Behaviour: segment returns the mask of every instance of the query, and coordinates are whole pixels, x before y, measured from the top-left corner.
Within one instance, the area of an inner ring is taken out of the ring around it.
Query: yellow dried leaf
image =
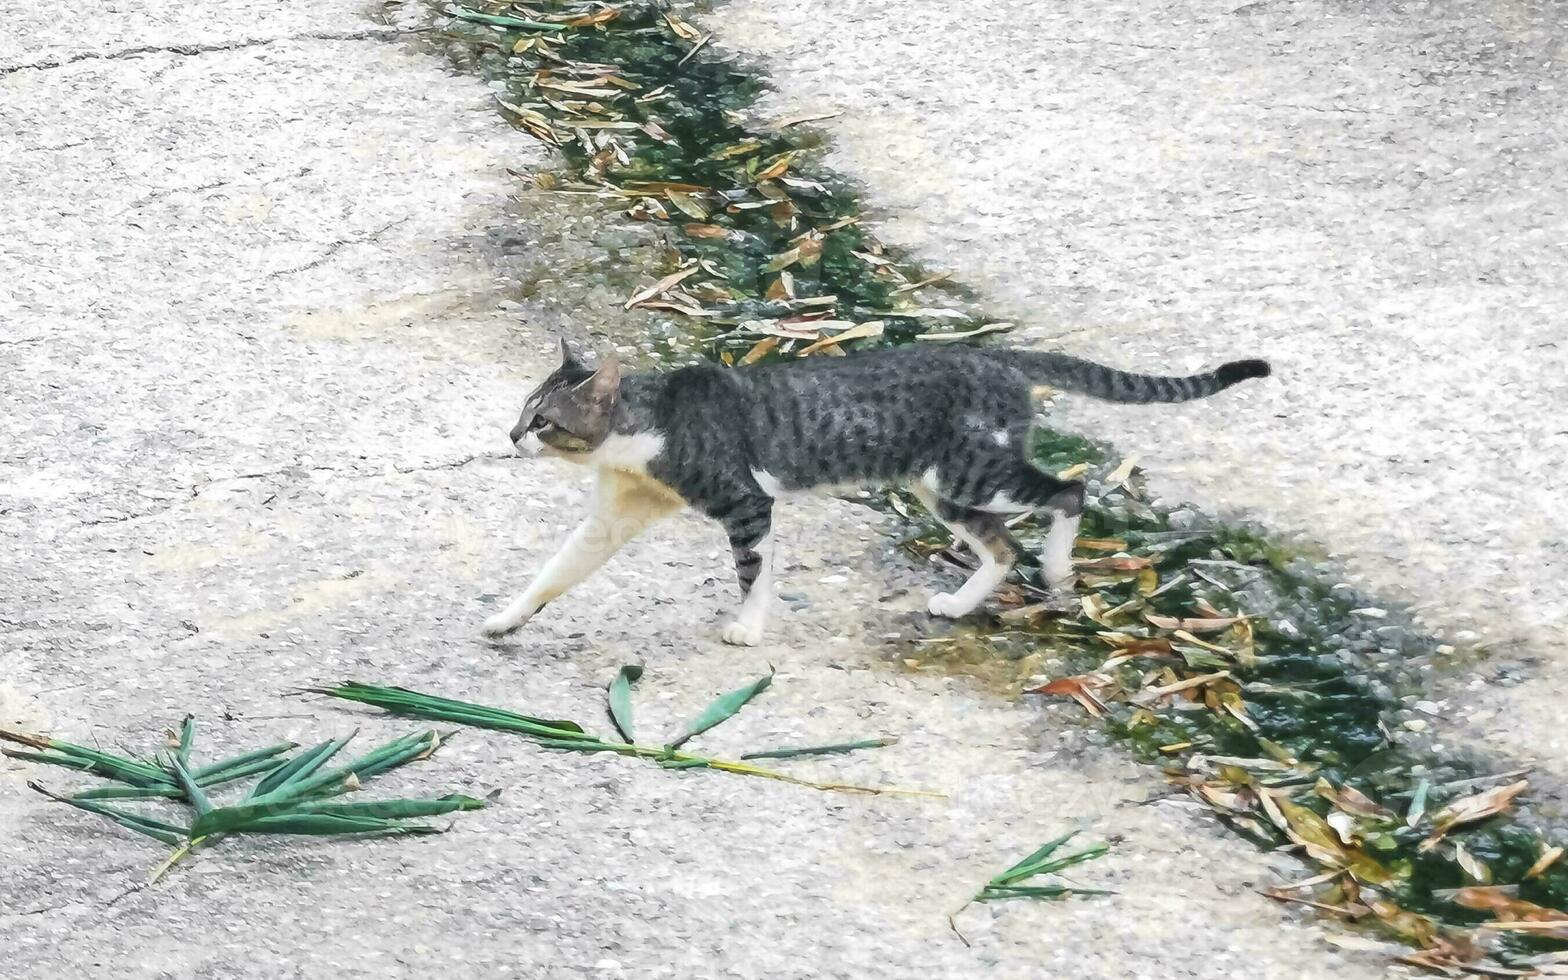
[[[826,348],[835,348],[847,341],[881,336],[885,326],[884,321],[874,320],[854,325],[839,333],[829,336],[825,336],[798,352],[797,356],[805,356]]]
[[[739,360],[739,364],[743,366],[755,363],[779,345],[781,339],[772,335],[758,342]]]
[[[754,175],[754,180],[759,181],[773,179],[780,177],[787,172],[795,156],[795,151],[787,151],[771,158],[762,164]]]
[[[1543,873],[1563,856],[1564,848],[1560,846],[1553,846],[1546,849],[1539,858],[1527,871],[1524,877],[1528,879],[1537,877]]]

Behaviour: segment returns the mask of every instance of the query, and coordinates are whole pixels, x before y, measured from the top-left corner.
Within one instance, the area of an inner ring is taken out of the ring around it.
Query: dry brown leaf
[[[800,249],[796,247],[772,256],[763,267],[763,272],[778,272],[792,265],[800,259]]]
[[[1543,873],[1563,856],[1564,848],[1560,846],[1552,846],[1545,850],[1537,861],[1527,871],[1524,876],[1527,879],[1537,877]]]
[[[798,352],[797,356],[803,357],[826,348],[834,348],[843,343],[852,340],[881,336],[885,326],[884,321],[875,320],[853,325],[839,333],[829,336],[825,336]]]
[[[1117,487],[1124,486],[1126,482],[1131,476],[1139,460],[1139,456],[1131,456],[1123,460],[1121,464],[1108,474],[1102,482],[1102,489],[1107,492]]]
[[[1008,331],[1014,328],[1016,324],[1009,322],[995,322],[962,332],[939,333],[931,332],[917,334],[915,339],[923,341],[955,341],[968,339],[989,334]],[[915,315],[912,310],[908,315]]]
[[[765,162],[757,171],[754,176],[754,180],[759,181],[777,178],[786,173],[795,156],[795,151],[786,151]]]
[[[1377,900],[1370,903],[1371,910],[1390,930],[1403,939],[1421,947],[1432,947],[1437,939],[1437,925],[1427,917],[1403,909],[1391,902],[1382,900]]]
[[[787,128],[804,123],[832,118],[842,115],[842,111],[829,111],[827,112],[811,112],[801,113],[785,117],[767,124],[766,128],[773,131],[780,131]]]
[[[1079,703],[1092,716],[1097,718],[1105,715],[1106,705],[1095,694],[1092,688],[1105,686],[1106,679],[1093,674],[1059,678],[1035,688],[1027,689],[1025,693],[1041,694],[1070,697]]]
[[[1160,629],[1181,630],[1193,633],[1218,632],[1242,621],[1242,617],[1192,618],[1177,618],[1147,613],[1144,618],[1152,625]]]
[[[1298,904],[1333,914],[1340,915],[1352,920],[1364,917],[1371,912],[1370,908],[1359,903],[1352,903],[1341,906],[1331,905],[1300,897],[1280,888],[1270,888],[1260,892],[1265,896],[1284,903]]]
[[[1396,815],[1347,784],[1336,788],[1325,779],[1320,778],[1315,785],[1315,790],[1319,796],[1329,801],[1337,808],[1352,816],[1388,820],[1396,819]]]
[[[1490,883],[1492,876],[1489,867],[1472,853],[1460,842],[1455,842],[1455,860],[1470,879],[1483,885]]]
[[[596,26],[618,18],[621,14],[621,9],[617,7],[605,7],[595,12],[574,18],[565,22],[567,26],[579,28]]]
[[[1451,900],[1464,907],[1481,911],[1491,911],[1500,921],[1550,922],[1557,923],[1568,922],[1568,913],[1542,906],[1517,897],[1517,886],[1473,886],[1459,889],[1452,894]]]
[[[702,37],[702,32],[672,12],[665,12],[664,19],[674,33],[687,41],[696,41]]]
[[[636,293],[623,304],[623,309],[630,309],[660,295],[694,275],[700,271],[696,264],[668,275],[654,284]]]
[[[744,355],[739,359],[739,364],[743,366],[755,363],[779,345],[780,338],[773,336],[765,338],[757,343]]]
[[[1512,800],[1528,788],[1528,780],[1520,780],[1514,783],[1488,790],[1450,803],[1433,816],[1434,832],[1424,840],[1418,848],[1423,852],[1430,851],[1454,828],[1505,812],[1512,804]]]
[[[683,226],[684,232],[691,237],[709,239],[723,239],[729,235],[729,229],[719,225],[698,223],[688,223]]]
[[[897,295],[914,291],[950,279],[953,274],[952,272],[942,272],[916,282],[908,283],[895,289],[893,293]]]
[[[794,297],[793,277],[786,271],[780,273],[778,278],[771,283],[765,292],[765,298],[771,301],[784,301]]]
[[[1127,540],[1108,538],[1104,539],[1094,538],[1078,538],[1075,542],[1075,547],[1091,550],[1108,551],[1124,551],[1128,546]]]
[[[1132,699],[1135,704],[1150,704],[1174,694],[1196,689],[1215,681],[1230,678],[1231,674],[1228,670],[1192,677],[1169,684],[1140,691]]]
[[[1095,558],[1073,559],[1074,568],[1086,571],[1104,571],[1133,572],[1148,568],[1152,564],[1150,559],[1142,556],[1120,555]]]

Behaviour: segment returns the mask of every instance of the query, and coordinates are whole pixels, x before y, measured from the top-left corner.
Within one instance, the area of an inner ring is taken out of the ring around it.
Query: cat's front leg
[[[641,483],[634,477],[606,470],[597,479],[589,513],[521,594],[512,600],[503,611],[489,618],[482,626],[483,634],[493,637],[502,636],[521,627],[549,602],[570,590],[602,565],[625,544],[656,521],[680,509],[682,502],[671,494]]]
[[[755,647],[762,641],[773,588],[774,537],[771,526],[773,498],[755,494],[712,511],[725,527],[730,541],[743,601],[735,619],[725,626],[721,636],[725,643]]]

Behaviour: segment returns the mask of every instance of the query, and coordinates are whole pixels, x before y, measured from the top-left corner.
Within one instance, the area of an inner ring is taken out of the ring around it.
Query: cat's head
[[[546,454],[568,458],[584,456],[597,448],[609,435],[619,395],[620,369],[614,355],[605,358],[596,369],[581,363],[562,338],[560,346],[561,363],[527,398],[518,421],[511,431],[511,440],[520,453],[527,456]]]

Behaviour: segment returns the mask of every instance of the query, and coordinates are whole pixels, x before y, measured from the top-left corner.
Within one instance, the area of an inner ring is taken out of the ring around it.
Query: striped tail
[[[1267,361],[1258,358],[1227,362],[1213,371],[1184,377],[1147,375],[1122,371],[1063,354],[1015,349],[1002,350],[1008,361],[1024,370],[1031,378],[1065,390],[1079,392],[1104,400],[1129,403],[1182,402],[1207,397],[1248,379],[1270,376],[1271,368]]]

